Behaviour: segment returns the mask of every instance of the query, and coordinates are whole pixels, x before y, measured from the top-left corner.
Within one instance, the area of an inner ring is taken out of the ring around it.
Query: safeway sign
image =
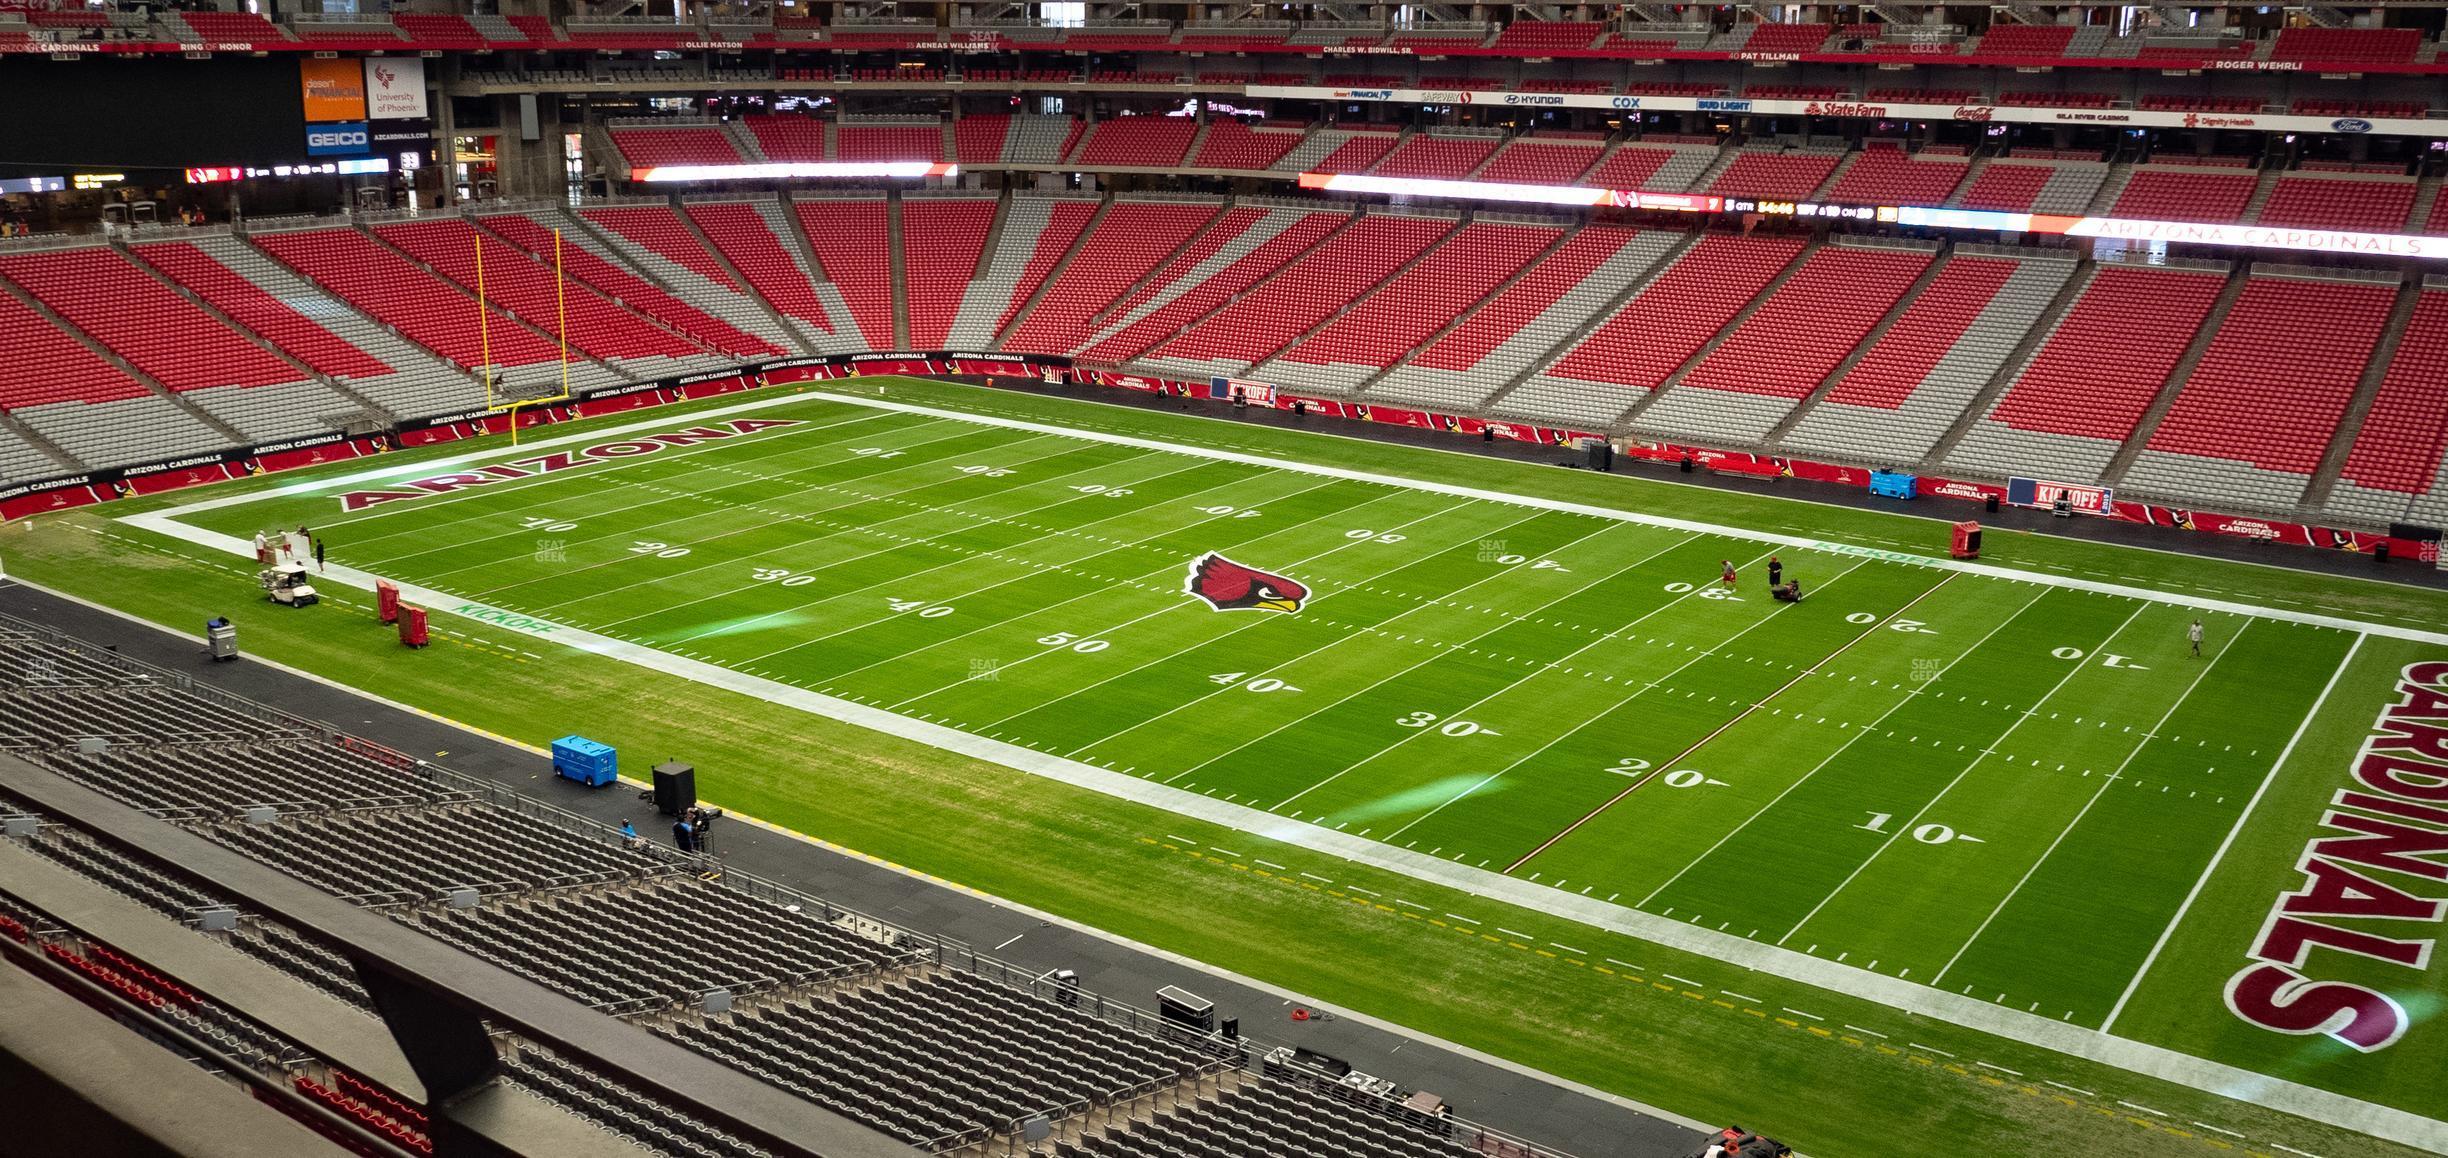
[[[424,62],[422,58],[371,57],[364,60],[364,90],[368,117],[375,120],[422,119],[430,115],[426,88]]]

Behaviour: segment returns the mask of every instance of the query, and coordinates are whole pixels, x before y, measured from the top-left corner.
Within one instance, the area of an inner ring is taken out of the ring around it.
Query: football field
[[[156,524],[225,546],[269,529],[309,525],[337,566],[449,596],[435,608],[551,635],[584,633],[1133,778],[1265,837],[1329,831],[1446,865],[1445,881],[1502,878],[1823,964],[1813,977],[1880,978],[2085,1030],[2148,1027],[2156,1044],[2401,1105],[2400,1080],[2312,1068],[2363,1061],[2322,1038],[2288,1039],[2265,1065],[2224,1026],[2197,1035],[2152,994],[2175,986],[2212,1011],[2260,912],[2226,913],[2236,950],[2206,963],[2167,950],[2214,879],[2232,871],[2245,821],[2318,720],[2365,727],[2378,700],[2336,695],[2355,662],[2443,656],[2448,649],[2370,634],[2318,614],[1945,561],[1855,544],[1261,459],[1185,435],[1175,445],[814,392],[570,435],[295,483],[171,509]],[[2266,870],[2237,890],[2264,909],[2286,879]],[[1769,598],[1771,557],[1804,598]]]

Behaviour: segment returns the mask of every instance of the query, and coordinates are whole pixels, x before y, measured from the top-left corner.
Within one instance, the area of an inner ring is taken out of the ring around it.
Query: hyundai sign
[[[366,121],[308,125],[306,132],[306,151],[309,156],[329,156],[360,155],[370,151],[370,137]]]

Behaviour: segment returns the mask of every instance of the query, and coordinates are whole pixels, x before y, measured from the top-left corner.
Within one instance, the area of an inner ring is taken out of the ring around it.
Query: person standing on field
[[[1738,574],[1734,564],[1729,560],[1721,560],[1721,582],[1724,588],[1730,591],[1736,589],[1738,581]]]
[[[2204,636],[2204,629],[2201,621],[2197,618],[2192,621],[2187,630],[2187,637],[2190,643],[2192,655],[2197,658],[2201,656],[2201,648]]]
[[[1772,554],[1768,561],[1768,584],[1773,589],[1781,584],[1783,571],[1781,560],[1776,556]]]

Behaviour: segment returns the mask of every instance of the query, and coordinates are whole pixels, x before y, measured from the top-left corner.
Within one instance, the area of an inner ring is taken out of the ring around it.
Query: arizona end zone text
[[[2291,1035],[2324,1034],[2367,1054],[2399,1041],[2411,1024],[2406,1009],[2392,997],[2364,985],[2319,978],[2315,947],[2390,963],[2420,972],[2426,968],[2436,939],[2387,936],[2329,923],[2338,920],[2438,923],[2448,902],[2407,892],[2365,870],[2381,870],[2394,879],[2448,880],[2448,865],[2431,857],[2448,849],[2448,662],[2423,662],[2403,669],[2395,701],[2382,711],[2351,768],[2354,786],[2337,791],[2319,824],[2328,834],[2311,839],[2295,864],[2304,884],[2278,897],[2249,955],[2255,961],[2229,979],[2224,996],[2230,1011],[2256,1026]]]
[[[652,455],[667,449],[773,429],[804,425],[800,420],[774,419],[736,419],[710,425],[701,425],[678,431],[592,445],[576,451],[550,453],[456,473],[432,476],[383,489],[346,492],[338,497],[344,511],[352,512],[383,503],[418,499],[466,488],[560,472],[601,462]]]

